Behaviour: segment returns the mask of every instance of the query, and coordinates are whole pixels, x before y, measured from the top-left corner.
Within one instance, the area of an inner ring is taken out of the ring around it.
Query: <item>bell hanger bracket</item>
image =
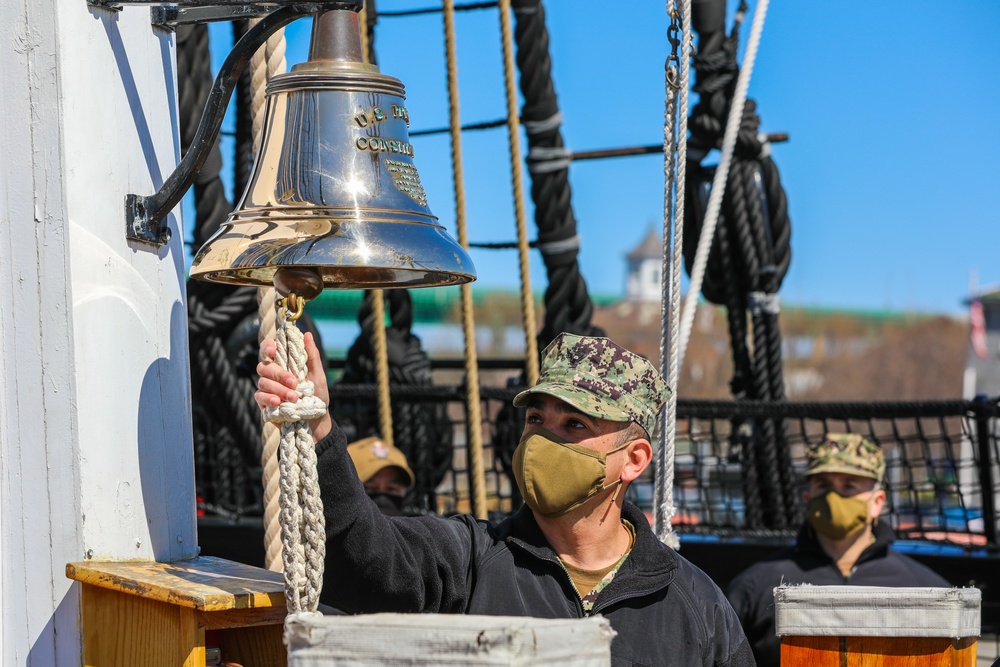
[[[273,12],[283,7],[298,6],[304,15],[332,9],[349,9],[359,11],[362,1],[354,2],[346,0],[296,0],[292,2],[282,2],[278,0],[258,2],[247,2],[247,0],[176,0],[172,2],[157,2],[153,0],[88,0],[88,5],[118,11],[127,6],[150,6],[151,23],[154,27],[171,30],[181,25],[200,24],[222,21],[228,21],[260,17]]]
[[[177,166],[154,195],[127,194],[125,198],[126,238],[132,241],[157,246],[165,245],[170,240],[170,229],[163,222],[167,215],[180,201],[204,165],[219,134],[227,107],[241,75],[254,53],[275,32],[298,18],[336,9],[360,11],[363,0],[341,1],[313,2],[262,3],[261,6],[278,7],[264,15],[235,45],[221,66],[205,105],[201,120],[190,146]],[[150,5],[149,1],[123,0],[90,0],[91,5],[115,9],[130,5]],[[175,5],[228,7],[247,6],[245,2],[238,3],[214,0],[210,3],[180,2]]]

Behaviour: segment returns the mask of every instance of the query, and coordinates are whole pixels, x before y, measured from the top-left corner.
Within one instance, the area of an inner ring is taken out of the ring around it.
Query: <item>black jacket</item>
[[[759,667],[779,667],[780,639],[775,634],[773,589],[782,584],[845,585],[896,587],[950,587],[949,583],[927,567],[906,556],[893,551],[890,546],[894,539],[893,531],[884,523],[879,523],[874,530],[875,542],[860,555],[851,574],[845,577],[831,558],[822,549],[811,526],[806,524],[800,532],[796,544],[777,553],[746,569],[731,582],[727,589],[727,595],[742,623]]]
[[[327,533],[327,556],[322,601],[350,613],[393,612],[427,612],[569,618],[584,616],[580,600],[570,579],[546,541],[531,512],[525,508],[496,527],[466,515],[446,519],[439,517],[385,517],[367,497],[346,452],[344,435],[336,426],[333,433],[317,445],[318,465]],[[637,530],[633,549],[612,582],[599,595],[593,613],[607,617],[617,634],[612,643],[612,665],[706,665],[753,666],[753,658],[737,617],[721,591],[705,574],[656,539],[640,509],[627,503],[623,514]]]

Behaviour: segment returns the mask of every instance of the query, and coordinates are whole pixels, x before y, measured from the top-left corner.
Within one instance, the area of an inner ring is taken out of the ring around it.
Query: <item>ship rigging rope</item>
[[[394,430],[390,392],[390,374],[386,323],[385,292],[381,289],[373,289],[371,293],[371,303],[374,318],[372,322],[372,341],[375,364],[375,376],[378,392],[377,410],[380,437],[390,447],[395,446]],[[362,55],[364,63],[375,64],[374,38],[374,11],[371,22],[366,7],[363,6],[359,15],[359,22],[362,27],[361,34]]]
[[[471,284],[464,282],[461,286],[461,311],[463,331],[466,386],[467,435],[470,460],[470,478],[474,515],[480,519],[487,519],[487,502],[483,452],[483,446],[477,353],[475,343],[474,309]],[[454,0],[443,0],[443,13],[446,55],[452,166],[454,184],[456,225],[459,245],[468,249],[464,179],[461,144],[461,131],[455,27],[454,17],[455,13]]]
[[[673,548],[680,548],[679,539],[671,526],[674,513],[673,489],[676,430],[676,415],[679,375],[679,349],[678,340],[680,305],[680,275],[682,259],[686,168],[688,88],[693,41],[691,30],[691,1],[682,0],[679,8],[673,0],[667,0],[667,14],[671,19],[671,27],[668,33],[673,49],[665,69],[666,91],[664,122],[664,239],[672,238],[672,243],[663,243],[663,261],[661,273],[661,306],[660,355],[661,371],[670,389],[659,436],[660,446],[655,454],[654,485],[654,530],[659,539]]]
[[[699,293],[709,302],[725,306],[733,358],[732,394],[737,400],[778,401],[785,399],[777,293],[790,261],[790,224],[786,199],[767,139],[759,133],[760,122],[753,99],[745,99],[715,227]],[[689,149],[695,157],[689,164],[686,225],[690,233],[685,239],[684,256],[689,269],[695,267],[698,231],[706,215],[706,199],[717,191],[712,181],[720,176],[715,168],[699,164],[713,147],[721,149],[738,84],[743,77],[737,64],[738,34],[747,10],[746,2],[740,3],[731,32],[726,36],[724,0],[696,5],[693,21],[699,34],[699,52],[694,61],[700,100],[691,113]],[[746,420],[734,417],[731,424],[730,453],[739,459],[744,475],[745,518],[749,527],[783,529],[801,523],[800,511],[785,419]],[[753,322],[748,328],[748,312]]]
[[[517,97],[515,87],[515,64],[511,23],[511,0],[499,0],[498,4],[504,65],[504,74],[507,109],[507,123],[510,159],[510,167],[517,232],[521,293],[521,311],[526,344],[526,382],[528,386],[534,385],[538,379],[539,365],[535,315],[529,268],[529,250],[526,226],[519,132],[519,118],[517,112]]]
[[[322,501],[320,497],[315,446],[308,420],[323,416],[327,410],[326,404],[314,395],[314,384],[307,379],[307,357],[303,336],[283,305],[279,310],[275,339],[277,353],[274,361],[297,378],[297,402],[283,402],[280,406],[265,408],[263,413],[266,420],[280,427],[279,457],[280,485],[280,518],[282,549],[282,560],[288,612],[316,611],[322,586],[326,535]],[[281,301],[295,301],[292,296]]]
[[[678,347],[678,367],[683,365],[695,313],[722,203],[725,186],[732,161],[747,95],[768,6],[770,0],[758,0],[755,8],[743,63],[738,74],[736,88],[730,108],[722,144],[720,161],[716,169],[709,196],[705,218],[699,237],[694,261],[690,274],[689,286],[681,317]]]
[[[394,446],[393,420],[391,410],[391,401],[389,389],[389,367],[387,345],[387,337],[385,319],[385,294],[381,288],[372,290],[373,325],[372,336],[375,365],[375,373],[378,392],[378,420],[380,436],[388,446]]]
[[[277,571],[282,569],[283,560],[280,520],[280,469],[278,463],[280,435],[275,425],[265,421],[262,426],[262,451],[261,455],[263,495],[265,567]],[[284,30],[282,29],[272,35],[252,56],[250,65],[251,75],[250,85],[251,93],[250,113],[252,124],[253,155],[258,155],[265,119],[267,82],[275,73],[284,73],[286,67]],[[275,305],[277,297],[274,287],[270,286],[258,289],[258,312],[260,323],[258,342],[276,337]],[[251,20],[251,26],[258,20]]]
[[[604,336],[606,332],[592,324],[593,306],[578,261],[580,242],[573,208],[569,172],[571,152],[566,148],[561,130],[562,119],[552,75],[552,62],[549,51],[550,38],[546,25],[545,7],[541,0],[512,0],[516,26],[517,62],[523,99],[521,122],[527,137],[528,151],[526,160],[531,180],[531,196],[535,206],[534,216],[537,229],[537,242],[528,245],[539,249],[549,280],[544,294],[544,315],[537,348],[542,349],[562,332],[593,336]],[[501,247],[505,244],[474,244],[478,247]]]

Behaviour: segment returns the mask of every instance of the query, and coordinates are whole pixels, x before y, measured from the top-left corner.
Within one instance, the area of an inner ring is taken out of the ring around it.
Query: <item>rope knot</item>
[[[314,396],[314,384],[307,380],[303,380],[298,383],[296,390],[300,397],[296,402],[284,402],[276,407],[269,407],[264,409],[264,420],[278,425],[306,421],[320,417],[326,412],[327,406],[322,400]]]

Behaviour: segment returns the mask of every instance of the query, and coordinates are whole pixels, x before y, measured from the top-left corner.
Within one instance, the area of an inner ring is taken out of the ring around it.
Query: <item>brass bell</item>
[[[236,210],[195,255],[190,276],[210,281],[267,286],[280,274],[318,274],[323,287],[343,289],[454,285],[476,280],[474,264],[466,251],[444,230],[427,206],[426,195],[413,160],[414,150],[408,139],[409,114],[404,104],[404,87],[398,79],[381,74],[377,66],[363,63],[358,13],[338,8],[315,17],[308,61],[294,66],[291,72],[274,76],[267,85],[264,128],[252,175]]]

